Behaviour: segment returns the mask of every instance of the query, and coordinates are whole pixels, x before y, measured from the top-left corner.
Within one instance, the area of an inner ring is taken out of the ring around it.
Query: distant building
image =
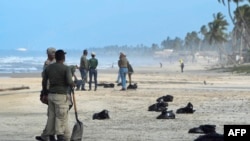
[[[167,58],[173,53],[173,49],[165,49],[161,51],[156,51],[154,54],[154,58]]]

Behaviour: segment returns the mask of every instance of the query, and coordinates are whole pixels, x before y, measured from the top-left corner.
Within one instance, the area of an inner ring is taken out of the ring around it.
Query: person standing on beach
[[[89,59],[89,91],[91,90],[92,78],[94,75],[94,79],[95,89],[94,89],[96,92],[97,88],[97,69],[96,69],[98,65],[98,60],[94,57],[97,55],[93,52],[92,51],[91,56],[93,58]]]
[[[54,63],[56,62],[55,55],[56,49],[52,47],[48,47],[50,48],[47,48],[47,59],[44,63],[43,67],[42,78],[44,75],[44,71],[49,65]],[[47,131],[51,130],[52,129],[48,129],[49,125],[48,127],[46,123],[45,128],[42,133],[41,136],[36,136],[35,138],[40,141],[44,141],[47,140],[48,137],[50,141],[56,141],[55,136],[53,135],[47,136],[45,135]],[[48,104],[48,94],[49,84],[49,80],[47,83],[47,89],[45,91],[41,91],[40,97],[40,101],[45,104]],[[48,124],[48,121],[47,122]]]
[[[121,75],[120,77],[120,72],[118,70],[118,74],[116,82],[117,83],[119,84],[120,83]],[[118,61],[119,63],[119,60]]]
[[[129,62],[128,63],[128,76],[129,80],[129,84],[130,86],[132,82],[132,78],[131,77],[134,71],[133,68]]]
[[[87,83],[87,79],[88,69],[89,67],[87,58],[88,52],[89,51],[85,50],[84,49],[83,54],[81,57],[80,62],[80,66],[79,68],[83,83],[82,84],[81,90],[86,91],[85,86],[86,81]]]
[[[50,48],[47,48],[47,59],[44,63],[43,67],[43,71],[45,70],[47,66],[56,62],[55,55],[56,49],[52,47],[48,47]],[[49,87],[49,82],[47,87],[48,89]],[[43,76],[43,72],[42,73],[42,78]]]
[[[44,73],[44,71],[48,65],[52,64],[56,62],[55,55],[56,49],[52,47],[51,47],[47,49],[48,58],[45,62],[44,64],[43,71]],[[54,130],[52,129],[48,129],[49,125],[48,127],[46,123],[46,125],[45,128],[42,133],[41,136],[35,136],[36,140],[43,141],[48,140],[49,137],[49,141],[56,141],[56,140],[54,135],[46,136],[47,131]],[[47,88],[46,92],[42,92],[40,96],[40,99],[44,104],[48,104],[48,96],[49,86],[49,82],[48,80]],[[70,90],[68,90],[68,94],[67,95],[69,100],[68,102],[69,108],[70,110],[73,105],[73,104],[71,96]],[[73,77],[77,77],[75,75],[75,72],[76,66],[71,66],[73,65],[69,66],[70,69]],[[67,141],[69,141],[70,136],[70,132],[69,130],[65,130],[66,140]],[[46,101],[46,103],[44,102]],[[46,97],[46,100],[45,99]]]
[[[125,54],[121,52],[120,54],[118,63],[120,76],[121,77],[122,87],[121,91],[125,91],[126,89],[126,75],[128,72],[128,61]]]
[[[49,65],[56,62],[55,57],[55,55],[56,49],[52,47],[48,47],[50,48],[47,48],[47,59],[44,63],[43,68],[43,70]]]
[[[64,64],[65,60],[65,55],[66,53],[62,50],[57,50],[55,53],[56,63],[54,63],[48,66],[44,71],[44,73],[42,81],[42,85],[44,92],[47,88],[47,83],[49,79],[49,83],[50,82],[48,98],[48,118],[47,125],[49,129],[52,129],[48,131],[47,131],[45,135],[49,136],[53,135],[57,135],[57,141],[67,141],[70,139],[66,139],[65,133],[68,129],[68,116],[69,104],[68,100],[69,100],[67,95],[69,86],[70,87],[75,87],[74,83],[72,79],[72,73],[67,65]]]
[[[184,67],[184,63],[182,59],[180,59],[179,61],[180,63],[181,71],[183,74]]]

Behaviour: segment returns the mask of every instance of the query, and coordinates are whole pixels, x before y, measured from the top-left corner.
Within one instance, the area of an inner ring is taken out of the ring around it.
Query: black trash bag
[[[137,89],[138,88],[137,83],[133,83],[135,84],[131,84],[126,88],[129,89]]]
[[[164,102],[158,102],[154,104],[153,104],[148,107],[148,111],[153,111],[160,112],[164,110],[166,110],[166,108],[168,105],[168,103]]]
[[[189,102],[186,107],[181,108],[177,109],[176,113],[179,114],[185,114],[190,113],[194,113],[195,111],[193,108],[193,107],[192,103]]]
[[[102,109],[102,111],[98,113],[94,113],[92,118],[93,120],[98,119],[99,120],[110,119],[109,112],[109,111],[104,109],[103,111]]]
[[[189,133],[199,133],[203,134],[216,133],[216,125],[212,125],[206,124],[205,125],[201,125],[198,127],[191,128],[188,132]]]
[[[209,133],[211,134],[202,135],[195,139],[194,141],[224,141],[224,135],[223,134],[213,133]]]
[[[175,113],[174,115],[173,110],[167,111],[168,110],[163,110],[161,114],[156,118],[159,119],[175,119]]]
[[[160,97],[155,101],[159,102],[161,101],[168,102],[172,102],[174,97],[171,95],[166,95],[161,97]]]

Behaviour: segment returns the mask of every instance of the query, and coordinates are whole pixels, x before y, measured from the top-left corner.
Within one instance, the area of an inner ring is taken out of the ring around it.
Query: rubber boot
[[[57,141],[66,141],[64,135],[57,135]]]
[[[56,141],[55,136],[54,135],[50,135],[49,137],[49,141]]]
[[[46,141],[46,138],[41,136],[36,136],[35,139],[39,141]]]

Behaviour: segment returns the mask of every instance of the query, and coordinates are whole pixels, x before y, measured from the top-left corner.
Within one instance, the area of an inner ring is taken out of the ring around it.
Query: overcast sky
[[[184,38],[187,32],[199,31],[201,26],[213,20],[213,14],[222,12],[230,24],[229,30],[233,28],[227,12],[227,7],[223,5],[216,0],[133,0],[0,0],[0,48],[9,48],[14,49],[18,48],[37,49],[44,49],[50,46],[66,49],[68,48],[79,49],[93,47],[101,47],[111,45],[130,45],[135,46],[139,44],[143,44],[149,46],[153,43],[159,44],[168,37],[175,38],[176,36]]]

